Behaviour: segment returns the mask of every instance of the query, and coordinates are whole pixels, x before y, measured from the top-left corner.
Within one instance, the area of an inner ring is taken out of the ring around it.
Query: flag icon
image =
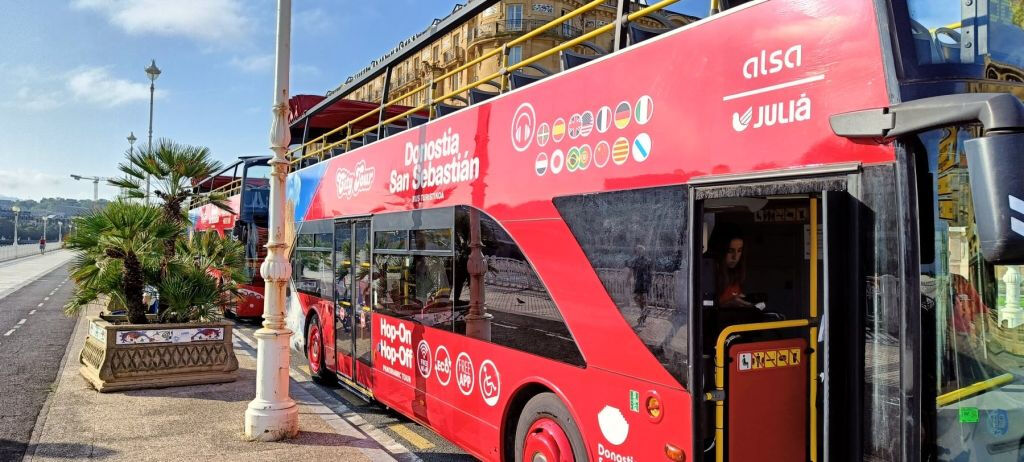
[[[629,124],[632,117],[630,103],[623,101],[617,107],[614,114],[614,122],[616,127],[620,129],[626,128]]]
[[[590,165],[592,158],[592,153],[591,149],[589,145],[584,145],[579,147],[579,155],[577,169],[580,170],[584,170]]]
[[[560,173],[564,165],[564,156],[562,151],[556,149],[551,155],[549,163],[549,166],[551,173],[556,174]]]
[[[581,116],[580,136],[586,137],[592,132],[594,125],[594,114],[590,111],[585,111]]]
[[[566,159],[566,167],[570,173],[576,171],[579,165],[579,151],[577,147],[573,147],[569,149]]]
[[[639,125],[644,125],[649,122],[653,114],[654,107],[652,97],[645,95],[640,97],[635,106],[635,119]]]
[[[601,141],[594,147],[594,163],[599,169],[605,166],[610,158],[611,153],[611,149],[607,141]]]
[[[598,132],[601,133],[605,133],[610,127],[612,119],[612,113],[611,109],[607,106],[602,106],[598,111],[596,115],[595,125]]]
[[[566,125],[564,119],[558,118],[554,123],[552,127],[551,133],[551,137],[554,142],[560,142],[564,137],[566,130]]]
[[[634,140],[632,147],[632,157],[638,162],[643,162],[649,157],[651,150],[651,137],[646,133],[640,133]]]
[[[620,137],[615,142],[612,148],[612,158],[616,165],[623,165],[628,159],[630,151],[630,141],[624,137]]]
[[[542,152],[537,157],[535,163],[535,171],[538,176],[543,176],[546,172],[548,168],[548,158],[547,154]]]
[[[547,122],[541,124],[537,131],[537,140],[538,146],[542,147],[546,145],[549,139],[550,135],[550,128]]]
[[[568,125],[568,134],[571,139],[576,139],[580,134],[581,127],[582,123],[582,119],[579,114],[575,114],[571,116]]]

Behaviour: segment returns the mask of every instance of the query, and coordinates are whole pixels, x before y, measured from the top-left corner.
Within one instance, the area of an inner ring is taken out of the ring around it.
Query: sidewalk
[[[0,262],[0,299],[37,279],[71,260],[74,254],[71,250],[58,249],[49,251],[43,255],[38,254],[38,249],[35,255],[23,257],[17,259]]]

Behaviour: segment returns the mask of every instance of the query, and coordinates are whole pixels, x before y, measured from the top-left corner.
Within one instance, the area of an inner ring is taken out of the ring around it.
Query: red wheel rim
[[[308,356],[310,365],[310,369],[314,374],[319,372],[320,366],[321,340],[319,326],[315,323],[311,325],[309,335]]]
[[[567,436],[557,422],[550,418],[542,417],[533,423],[526,436],[523,447],[523,462],[573,462],[574,458],[570,442]]]

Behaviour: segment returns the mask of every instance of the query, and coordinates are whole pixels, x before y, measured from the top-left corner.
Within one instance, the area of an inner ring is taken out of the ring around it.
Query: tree
[[[204,198],[213,204],[225,210],[230,210],[223,193],[202,193],[193,188],[194,184],[218,172],[222,167],[220,162],[213,159],[207,147],[179,144],[167,139],[160,139],[153,149],[126,153],[126,160],[118,166],[126,177],[109,181],[110,185],[122,188],[128,198],[146,199],[146,181],[149,176],[152,194],[161,200],[163,215],[168,221],[181,225],[182,233],[187,222],[187,216],[183,207],[199,198]],[[175,244],[176,239],[170,239],[165,244],[162,266],[165,277],[169,275],[166,270],[176,251]]]
[[[143,204],[117,201],[107,207],[75,220],[75,231],[66,238],[66,247],[79,251],[71,265],[71,277],[76,283],[73,297],[65,306],[65,311],[70,314],[78,311],[86,304],[96,299],[99,294],[108,294],[118,303],[125,307],[129,323],[146,324],[146,307],[143,302],[144,287],[159,280],[164,243],[168,241],[173,242],[182,232],[181,225],[166,219],[161,208]]]

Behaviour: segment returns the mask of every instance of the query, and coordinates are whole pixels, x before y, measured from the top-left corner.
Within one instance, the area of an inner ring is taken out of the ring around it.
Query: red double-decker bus
[[[248,319],[259,319],[263,316],[264,296],[264,282],[260,273],[260,266],[266,255],[267,229],[270,168],[268,162],[271,156],[246,156],[227,166],[217,173],[197,183],[194,187],[198,192],[223,194],[227,199],[228,210],[209,203],[195,204],[188,212],[193,231],[213,231],[222,236],[231,235],[244,244],[246,255],[245,271],[247,280],[238,284],[239,297],[236,303],[222,307],[226,316]]]
[[[560,53],[565,71],[543,78],[524,70],[544,53],[516,62],[500,50],[466,64],[498,59],[502,70],[450,91],[430,87],[426,105],[396,110],[390,105],[316,132],[316,114],[344,101],[337,93],[293,120],[293,132],[302,134],[288,182],[288,208],[296,220],[290,308],[302,313],[294,327],[317,379],[335,379],[431,428],[483,461],[1020,460],[1024,438],[1024,312],[1021,308],[1021,264],[1024,260],[1024,182],[1020,180],[1024,140],[1024,5],[1020,1],[854,0],[719,1],[704,16],[668,31],[633,26],[673,1],[620,10],[620,21],[596,27],[546,53]],[[602,33],[618,34],[619,49],[599,57],[578,47]],[[597,0],[515,40],[505,50],[601,5]],[[497,80],[501,95],[480,93],[479,84]],[[471,104],[461,107],[451,99],[462,94]]]

